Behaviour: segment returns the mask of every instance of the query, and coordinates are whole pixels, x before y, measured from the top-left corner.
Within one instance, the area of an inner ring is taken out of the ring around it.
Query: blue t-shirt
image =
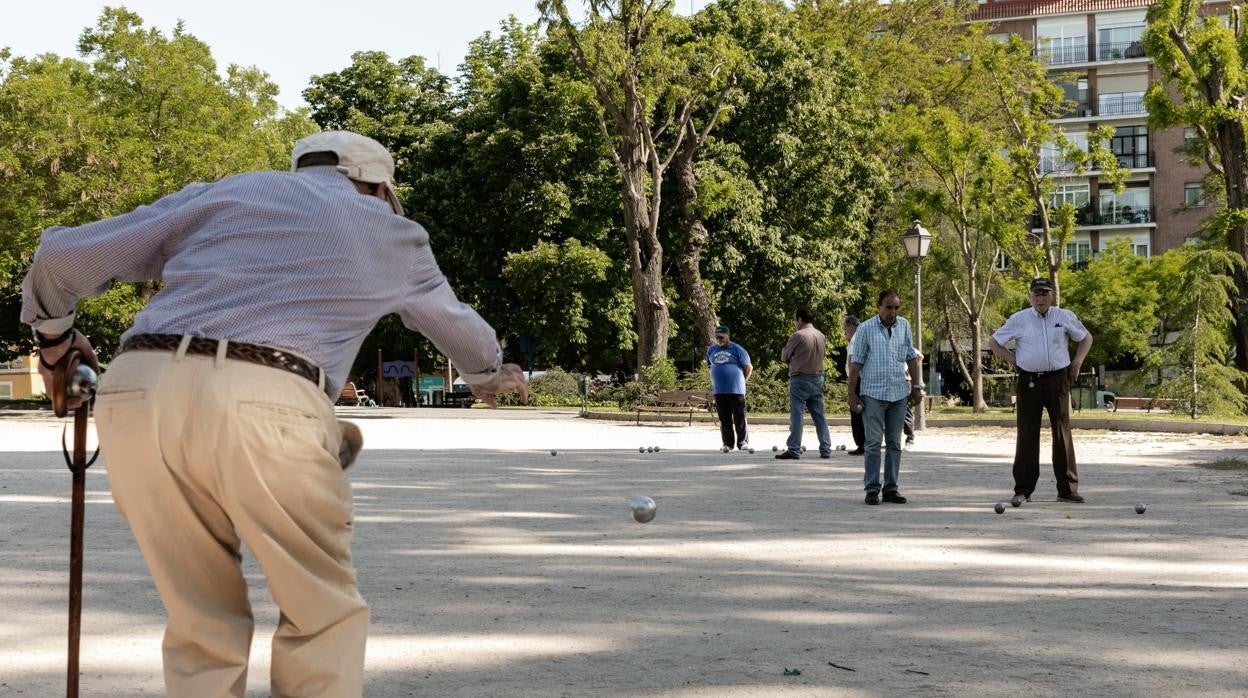
[[[733,342],[729,342],[727,346],[716,344],[709,346],[707,353],[707,361],[710,366],[710,372],[712,384],[712,393],[717,394],[739,394],[744,395],[746,391],[745,386],[744,367],[751,364],[750,357],[744,348]]]

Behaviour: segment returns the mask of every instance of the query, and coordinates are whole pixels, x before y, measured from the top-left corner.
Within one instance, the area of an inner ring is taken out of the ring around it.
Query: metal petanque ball
[[[755,452],[754,448],[750,447],[748,450],[748,453],[752,454]]]
[[[1010,503],[1014,508],[1020,507],[1023,502],[1023,498],[1017,495],[1011,498]]]
[[[800,449],[800,450],[802,453],[806,452],[807,449],[806,448],[803,443]]]
[[[655,453],[660,452],[660,450],[661,450],[659,446],[654,446],[653,449]]]
[[[994,507],[994,511],[998,514],[1003,514],[1005,510],[1005,506],[1004,502],[997,502]]]
[[[653,499],[647,496],[635,496],[631,502],[631,506],[633,518],[640,523],[647,523],[654,519],[657,511],[657,505]]]
[[[722,453],[726,453],[730,450],[728,446],[721,446],[720,450],[721,450]]]
[[[638,450],[639,453],[645,453],[646,451],[645,447],[639,447]]]
[[[1146,510],[1146,505],[1142,502],[1137,502],[1134,507],[1135,512],[1138,514],[1144,514]]]
[[[557,450],[553,449],[550,452],[551,456],[557,456],[558,453]]]
[[[778,447],[774,445],[773,445],[771,450],[774,452],[778,451]]]
[[[98,378],[96,372],[90,367],[84,364],[80,364],[76,368],[73,374],[70,378],[66,387],[66,391],[69,397],[80,398],[86,398],[94,394],[97,386]]]

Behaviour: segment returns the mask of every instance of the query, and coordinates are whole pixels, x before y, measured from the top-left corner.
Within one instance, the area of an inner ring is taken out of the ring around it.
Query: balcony
[[[1034,48],[1033,54],[1039,63],[1046,65],[1060,65],[1089,62],[1088,42],[1086,37],[1073,37],[1069,39],[1044,40]]]
[[[1146,152],[1122,153],[1116,154],[1118,166],[1131,169],[1143,169],[1155,166],[1155,157],[1152,151]]]
[[[1099,211],[1094,209],[1088,204],[1076,210],[1076,227],[1095,227],[1115,225],[1125,226],[1150,224],[1155,221],[1155,206],[1132,206],[1128,205],[1118,206],[1106,205]],[[1030,218],[1031,228],[1038,231],[1042,226],[1041,219],[1038,214],[1032,214]],[[1056,227],[1053,211],[1050,211],[1050,224]]]
[[[1143,101],[1144,91],[1137,92],[1102,94],[1098,96],[1097,116],[1115,116],[1137,114],[1145,114],[1146,110]]]
[[[1096,60],[1104,61],[1147,57],[1146,56],[1142,43],[1138,40],[1119,42],[1109,42],[1101,43],[1096,46]]]

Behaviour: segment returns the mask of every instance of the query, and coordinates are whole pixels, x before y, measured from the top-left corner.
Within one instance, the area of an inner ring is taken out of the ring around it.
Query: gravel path
[[[636,426],[578,419],[565,412],[463,410],[343,411],[364,429],[367,447],[352,475],[357,513],[356,557],[362,592],[372,607],[366,696],[683,696],[1248,695],[1248,537],[1248,472],[1193,467],[1225,457],[1248,457],[1248,438],[1076,431],[1084,506],[1056,502],[1051,473],[1042,475],[1037,501],[997,516],[991,506],[1009,496],[1013,431],[1001,428],[928,430],[902,461],[906,505],[863,506],[860,458],[838,453],[820,460],[812,431],[804,435],[811,450],[801,461],[775,461],[770,449],[785,439],[781,427],[752,428],[757,453],[719,453],[717,431],[709,426]],[[50,696],[63,692],[69,477],[59,452],[60,424],[40,415],[0,416],[0,695]],[[113,509],[102,462],[89,470],[82,666],[83,696],[159,695],[162,610],[127,527]],[[257,622],[248,695],[267,695],[268,645],[277,615],[254,560],[246,558]],[[627,503],[637,493],[654,497],[659,512],[652,524],[633,523]],[[833,428],[834,444],[849,443],[848,430]]]

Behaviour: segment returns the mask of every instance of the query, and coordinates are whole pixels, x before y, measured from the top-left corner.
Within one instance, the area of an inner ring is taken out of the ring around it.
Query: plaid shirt
[[[891,328],[884,326],[877,315],[862,323],[858,328],[850,345],[851,361],[861,366],[859,374],[859,394],[883,401],[892,402],[907,398],[911,392],[911,385],[906,376],[907,362],[917,357],[909,324],[905,318],[898,316]]]
[[[488,381],[502,362],[495,332],[473,309],[459,302],[436,263],[426,231],[417,223],[394,214],[384,201],[359,194],[350,181],[330,166],[297,172],[251,172],[209,184],[195,184],[127,214],[73,228],[48,228],[23,285],[22,321],[50,335],[70,328],[77,299],[103,292],[113,278],[132,282],[163,278],[163,284],[126,333],[171,333],[267,345],[298,352],[325,369],[330,394],[340,391],[362,342],[380,317],[396,312],[407,327],[420,331],[457,366],[468,384]]]

